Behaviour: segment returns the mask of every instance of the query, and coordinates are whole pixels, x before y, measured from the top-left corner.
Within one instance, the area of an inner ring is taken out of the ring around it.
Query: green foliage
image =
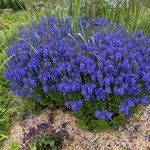
[[[6,108],[5,107],[5,106],[1,100],[0,98],[0,147],[1,145],[1,141],[2,143],[4,139],[5,140],[7,137],[9,130],[10,125],[10,121],[8,113]]]
[[[7,111],[1,103],[0,106],[0,131],[4,132],[6,128],[6,131],[9,126],[9,118],[7,112]]]
[[[116,98],[109,99],[104,102],[99,102],[97,106],[100,110],[104,109],[109,108],[109,110],[115,114],[111,120],[109,121],[105,121],[97,120],[94,115],[95,109],[94,110],[95,102],[94,100],[85,104],[81,109],[80,111],[76,113],[76,115],[78,119],[78,124],[80,128],[87,130],[96,131],[110,129],[114,129],[111,127],[122,126],[127,119],[126,118],[124,115],[116,113],[118,112],[118,107],[120,100],[115,97]]]
[[[42,89],[43,88],[39,88],[43,85],[38,84],[33,97],[33,102],[36,98],[37,104],[37,105],[41,105],[41,106],[50,108],[52,109],[60,107],[64,105],[65,99],[65,98],[62,93],[56,91],[52,91],[45,95],[45,94]]]
[[[147,9],[147,7],[143,7],[141,13],[139,20],[140,20],[139,27],[138,28],[143,30],[143,32],[144,30],[146,34],[149,34],[150,32],[150,18],[149,20],[150,16],[150,9]]]
[[[7,105],[5,105],[5,101],[7,101],[6,98],[8,98],[7,92],[8,92],[6,89],[6,84],[4,80],[2,78],[2,72],[1,72],[0,73],[0,146],[1,146],[3,141],[6,139],[9,132],[10,122],[9,113],[7,107]],[[4,58],[2,57],[0,57],[1,58],[0,60]],[[0,72],[1,70],[0,68]]]
[[[30,113],[33,113],[37,115],[41,112],[39,111],[42,110],[43,106],[36,102],[32,99],[21,99],[20,102],[21,100],[20,108],[19,105],[16,109],[16,119],[19,120],[23,120],[27,118],[28,116],[29,118]]]
[[[14,28],[13,21],[7,18],[11,16],[11,13],[7,13],[10,14],[6,16],[7,12],[6,14],[1,14],[0,17],[0,24],[2,27],[2,31],[0,28],[0,37],[1,41],[0,46],[0,145],[1,145],[3,140],[6,139],[7,135],[9,134],[9,130],[11,121],[11,117],[17,112],[17,109],[16,108],[20,105],[20,101],[18,101],[18,98],[12,96],[7,82],[3,78],[3,65],[6,60],[5,50],[12,41],[14,39],[16,31],[16,28]],[[10,28],[11,27],[13,28]]]
[[[69,13],[72,17],[73,16],[72,27],[77,33],[78,30],[78,25],[79,27],[78,20],[78,19],[81,13],[80,10],[81,4],[81,0],[73,0],[71,1],[70,2],[70,6]]]
[[[117,126],[121,126],[125,124],[123,123],[125,123],[127,119],[124,115],[120,114],[119,115],[113,118],[113,120],[111,120],[109,124],[115,127]]]
[[[51,91],[48,96],[49,97],[49,101],[47,98],[48,102],[48,107],[53,108],[57,108],[61,106],[63,106],[63,105],[65,101],[65,99],[62,93],[54,91]]]
[[[149,33],[150,33],[149,25],[148,21],[150,16],[148,12],[149,10],[148,11],[149,4],[150,4],[148,0],[142,0],[144,1],[136,0],[116,0],[116,2],[114,5],[109,3],[109,0],[95,0],[89,1],[91,0],[73,0],[68,4],[69,6],[69,10],[68,14],[74,17],[73,18],[72,26],[76,31],[79,25],[76,20],[77,17],[81,16],[85,18],[91,18],[104,17],[109,19],[110,20],[119,24],[120,23],[125,25],[129,30],[134,31],[137,29],[141,29]],[[146,20],[145,16],[143,19],[143,14],[147,14],[145,15],[148,17]]]
[[[51,135],[53,136],[46,134],[42,134],[42,135],[38,137],[35,139],[34,140],[31,144],[31,146],[30,150],[57,150],[59,149],[61,140],[60,139],[57,135]]]
[[[131,111],[133,115],[138,113],[138,111],[140,107],[138,106],[134,106]]]
[[[76,116],[78,120],[78,126],[82,129],[84,130],[97,131],[109,129],[113,129],[113,130],[119,127],[119,126],[123,126],[127,119],[123,114],[118,114],[118,107],[119,103],[121,100],[116,97],[111,99],[109,99],[104,102],[99,102],[98,106],[97,104],[98,109],[106,109],[106,107],[110,109],[109,110],[115,114],[111,120],[107,121],[105,121],[97,120],[94,115],[95,110],[94,108],[95,104],[94,100],[85,104],[81,109],[80,111],[75,113]],[[139,107],[140,106],[136,106],[131,109],[131,113],[133,116],[138,113]]]
[[[142,0],[143,5],[146,7],[150,8],[150,1],[148,0]]]
[[[0,76],[0,148],[2,144],[5,139],[7,139],[8,135],[9,135],[9,131],[11,123],[11,120],[14,118],[16,113],[17,113],[17,108],[19,107],[20,103],[20,99],[17,98],[12,96],[7,84],[6,80],[5,82]]]
[[[3,141],[9,137],[4,134],[0,133],[0,146],[1,146]]]
[[[7,150],[19,150],[19,146],[18,143],[14,142],[13,142],[9,145],[9,149]]]
[[[16,11],[19,10],[26,9],[24,2],[21,0],[1,0],[0,5],[0,9],[12,9]]]
[[[88,0],[83,2],[83,7],[81,8],[81,12],[83,16],[87,18],[94,17],[94,18],[96,17],[100,17],[104,16],[103,17],[107,15],[107,11],[108,12],[110,7],[108,3],[109,2],[107,2],[104,0],[96,0],[90,1]]]
[[[94,0],[92,1],[87,1],[87,3],[81,9],[81,14],[85,17],[87,18],[92,17],[96,18],[97,17],[105,17],[109,19],[114,22],[118,23],[122,23],[123,24],[129,29],[132,31],[135,31],[137,28],[139,24],[139,18],[141,11],[142,4],[141,1],[137,0],[129,0],[129,2],[126,1],[128,0],[118,0],[116,4],[117,5],[112,5],[105,0]]]

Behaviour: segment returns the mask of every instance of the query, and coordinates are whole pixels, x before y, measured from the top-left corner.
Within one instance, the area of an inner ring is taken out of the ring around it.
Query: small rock
[[[9,12],[13,12],[13,9],[0,9],[0,13]]]
[[[37,3],[38,8],[39,7],[43,7],[44,5],[45,4],[41,1]]]
[[[150,141],[150,135],[146,135],[148,136],[145,136],[145,138],[149,143]]]
[[[66,127],[68,123],[69,122],[66,122],[62,124],[62,128],[66,128]]]
[[[34,7],[36,9],[40,9],[44,7],[44,3],[41,1],[40,1],[36,3],[35,2]]]
[[[139,132],[140,125],[135,125],[133,131],[134,132]]]
[[[109,144],[108,143],[107,148],[111,148],[111,144]]]

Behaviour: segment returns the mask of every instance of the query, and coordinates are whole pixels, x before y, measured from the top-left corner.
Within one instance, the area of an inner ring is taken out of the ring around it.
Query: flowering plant
[[[99,18],[86,20],[79,18],[79,24],[78,31],[74,31],[71,26],[71,18],[67,19],[57,19],[49,17],[50,18],[42,18],[38,24],[33,24],[29,27],[23,28],[18,32],[18,40],[13,43],[7,51],[7,55],[11,58],[6,65],[5,78],[10,81],[11,88],[14,94],[23,97],[29,97],[41,102],[46,100],[47,104],[62,106],[63,103],[67,108],[75,111],[81,120],[80,121],[90,129],[101,128],[102,125],[109,127],[110,126],[116,126],[124,123],[125,119],[130,117],[134,108],[141,104],[145,106],[149,104],[150,76],[150,38],[139,31],[135,33],[131,33],[123,26],[114,24],[105,18]]]

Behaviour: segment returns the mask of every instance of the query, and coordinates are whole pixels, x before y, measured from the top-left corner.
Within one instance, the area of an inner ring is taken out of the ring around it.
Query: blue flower
[[[74,111],[79,111],[81,108],[83,104],[83,102],[80,98],[79,100],[73,101],[74,100],[70,100],[66,102],[65,103],[65,107],[66,107]]]
[[[93,98],[94,90],[96,87],[96,85],[94,84],[87,83],[83,85],[82,88],[81,93],[86,99],[87,100],[91,100]]]
[[[124,88],[122,87],[123,88],[114,87],[114,93],[117,95],[122,96],[124,93]]]
[[[107,110],[103,110],[101,111],[97,110],[96,112],[95,110],[95,117],[101,120],[105,121],[110,120],[113,114],[113,113]]]
[[[150,102],[149,98],[147,97],[149,96],[144,96],[140,99],[140,103],[144,105],[145,106],[147,106]]]
[[[105,98],[105,93],[103,89],[101,88],[99,88],[95,90],[95,94],[97,99],[100,100],[104,100]]]
[[[105,92],[108,94],[112,93],[111,92],[111,90],[110,86],[106,86],[105,88]]]
[[[121,102],[121,104],[119,106],[119,111],[120,113],[125,115],[126,117],[130,117],[130,108],[126,102]]]

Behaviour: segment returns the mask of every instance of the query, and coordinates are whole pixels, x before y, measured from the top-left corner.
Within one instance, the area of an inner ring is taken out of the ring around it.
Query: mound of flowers
[[[150,76],[150,38],[141,32],[130,33],[124,26],[114,24],[105,18],[99,18],[86,20],[79,18],[78,31],[73,30],[72,25],[72,19],[57,19],[50,17],[47,18],[42,18],[39,22],[23,28],[19,31],[17,40],[11,45],[7,51],[7,56],[11,58],[5,66],[5,77],[9,82],[14,95],[18,96],[31,98],[38,102],[53,106],[64,106],[68,109],[75,111],[75,112],[79,118],[80,125],[90,129],[99,129],[112,126],[117,126],[123,124],[127,118],[129,118],[137,107],[141,104],[145,106],[149,104]]]

